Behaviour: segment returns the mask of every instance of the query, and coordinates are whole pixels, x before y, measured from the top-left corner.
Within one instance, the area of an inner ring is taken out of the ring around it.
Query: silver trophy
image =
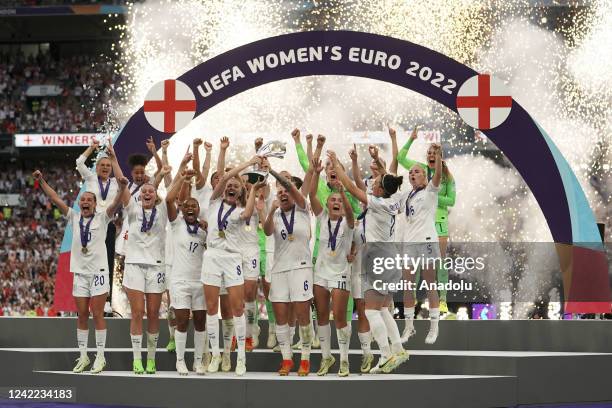
[[[270,157],[283,158],[286,153],[286,143],[280,141],[274,140],[276,141],[271,141],[265,144],[257,151],[256,155],[263,157]]]

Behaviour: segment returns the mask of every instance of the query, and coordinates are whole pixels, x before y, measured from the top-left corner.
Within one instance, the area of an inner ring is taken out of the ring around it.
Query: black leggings
[[[115,250],[116,230],[115,223],[111,221],[108,226],[106,239],[105,243],[107,251],[107,261],[108,263],[110,283],[109,300],[112,298],[114,267]]]

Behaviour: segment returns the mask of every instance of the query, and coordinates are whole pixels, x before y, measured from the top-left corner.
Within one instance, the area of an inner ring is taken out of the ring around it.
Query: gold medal
[[[86,247],[82,247],[81,251],[82,251],[83,254],[87,254],[88,252],[88,248]]]
[[[224,230],[219,230],[218,232],[218,236],[221,238],[225,238],[226,236]]]
[[[253,229],[252,228],[250,225],[246,225],[245,228],[246,231],[249,232]]]
[[[106,200],[101,200],[100,202],[100,206],[103,207],[105,207],[107,203]]]
[[[290,241],[294,241],[294,239],[295,239],[293,234],[289,234],[288,236],[288,240]]]

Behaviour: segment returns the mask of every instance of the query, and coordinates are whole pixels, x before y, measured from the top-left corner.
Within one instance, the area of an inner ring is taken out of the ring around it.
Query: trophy
[[[265,158],[274,157],[283,159],[286,152],[286,143],[280,141],[274,140],[276,141],[271,141],[265,144],[258,149],[256,153],[259,157]],[[265,179],[268,175],[268,171],[253,166],[253,168],[243,173],[243,175],[247,175],[249,183],[254,184]]]

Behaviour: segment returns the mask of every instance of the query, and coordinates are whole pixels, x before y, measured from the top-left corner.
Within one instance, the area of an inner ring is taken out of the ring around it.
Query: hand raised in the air
[[[156,152],[157,151],[155,143],[151,135],[147,140],[146,142],[146,146],[149,151],[153,156]]]
[[[373,160],[374,158],[374,160],[378,159],[379,152],[378,147],[374,145],[370,145],[368,148],[369,153]]]
[[[161,170],[162,177],[163,176],[170,174],[172,170],[172,167],[169,165],[164,165]]]
[[[165,139],[161,141],[161,147],[163,151],[167,151],[167,147],[168,148],[170,143],[169,139]]]
[[[206,152],[211,152],[212,150],[213,145],[212,144],[208,142],[204,142],[204,148]]]
[[[256,153],[262,147],[263,143],[263,138],[261,137],[257,137],[254,142],[255,149]]]
[[[323,170],[322,160],[321,160],[317,158],[313,158],[311,161],[311,167],[315,173],[320,174]]]
[[[226,150],[229,146],[230,145],[230,141],[228,137],[226,136],[225,136],[220,139],[220,147],[222,150]]]
[[[108,157],[112,159],[116,158],[116,156],[111,138],[110,137],[108,138],[107,151]]]
[[[187,151],[184,156],[181,163],[183,165],[185,165],[191,161],[193,156],[191,155],[193,154],[188,151]]]
[[[418,135],[418,125],[415,125],[410,136],[410,140],[411,140],[415,141],[413,140],[417,139]]]
[[[198,146],[202,145],[203,141],[201,138],[195,138],[193,141],[194,149],[195,151],[195,148],[200,147]]]
[[[33,178],[39,181],[41,181],[43,179],[43,175],[41,171],[39,170],[35,170],[32,174]]]
[[[129,180],[125,177],[124,176],[122,177],[117,178],[117,183],[118,181],[120,191],[122,191],[126,189],[129,183]]]
[[[291,132],[291,135],[293,139],[296,144],[300,143],[300,130],[296,128]]]
[[[395,138],[397,134],[395,129],[391,127],[388,127],[389,136],[392,138]]]
[[[306,135],[306,140],[309,144],[310,143],[313,141],[313,135],[309,133],[309,134]]]
[[[95,150],[99,148],[100,142],[94,138],[92,138],[90,146]]]
[[[317,146],[318,148],[322,148],[326,141],[326,137],[323,135],[319,134],[317,137]]]
[[[352,149],[349,151],[349,155],[351,159],[353,162],[357,162],[358,158],[357,147],[356,149],[356,144],[354,144]]]
[[[337,156],[335,152],[331,150],[327,150],[327,152],[326,153],[328,158],[335,167],[338,163],[338,161]]]

